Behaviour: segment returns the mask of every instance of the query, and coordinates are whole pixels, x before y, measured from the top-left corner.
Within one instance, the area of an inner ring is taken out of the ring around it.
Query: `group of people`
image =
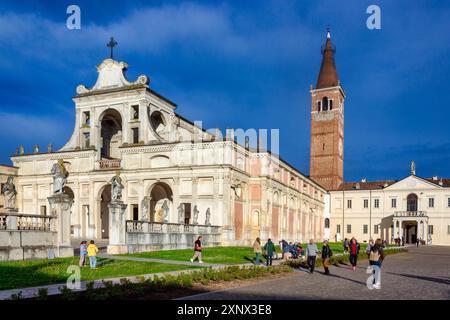
[[[315,242],[312,238],[308,244],[306,250],[306,254],[300,243],[296,243],[288,242],[284,240],[280,241],[280,246],[283,254],[282,258],[287,259],[291,257],[295,259],[306,255],[308,269],[310,274],[314,273],[317,256],[321,256],[323,262],[324,274],[329,276],[330,272],[329,270],[331,263],[331,258],[333,254],[332,250],[327,240],[324,241],[321,251],[319,250]],[[384,252],[383,248],[387,245],[380,238],[375,241],[371,240],[367,245],[366,252],[367,256],[374,273],[374,279],[373,288],[377,289],[381,289],[381,277],[380,275],[382,262],[384,259]],[[255,264],[260,265],[261,256],[264,254],[266,261],[266,266],[271,266],[273,257],[276,252],[275,246],[270,237],[267,242],[262,247],[260,238],[257,238],[253,244],[253,248],[255,255]],[[356,270],[359,255],[361,246],[354,237],[349,240],[345,239],[343,244],[344,248],[344,254],[348,254],[352,271]]]
[[[94,240],[91,240],[89,244],[90,245],[87,245],[87,241],[81,241],[80,246],[80,253],[79,266],[83,268],[86,264],[86,256],[89,257],[90,268],[92,269],[96,269],[97,267],[97,254],[99,250],[97,246],[95,244]]]

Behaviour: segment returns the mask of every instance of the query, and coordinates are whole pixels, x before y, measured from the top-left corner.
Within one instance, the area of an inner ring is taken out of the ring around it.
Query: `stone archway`
[[[103,239],[108,239],[109,237],[109,210],[108,205],[111,201],[111,185],[108,184],[103,187],[100,192],[100,207],[99,205],[100,211],[100,237]]]
[[[164,222],[164,202],[168,206],[169,210],[167,220],[169,220],[172,212],[173,202],[173,194],[172,190],[168,184],[161,182],[157,182],[151,187],[150,194],[150,221],[155,222]]]
[[[122,116],[117,110],[113,109],[108,109],[99,117],[100,131],[100,136],[101,156],[105,158],[112,158],[119,159],[119,148],[122,144]]]
[[[66,186],[64,186],[63,191],[63,193],[69,196],[72,200],[72,204],[70,210],[70,232],[71,236],[80,237],[78,236],[80,235],[75,233],[75,228],[78,227],[78,230],[79,228],[79,224],[78,226],[76,225],[77,223],[75,215],[73,211],[74,207],[76,207],[74,202],[75,200],[75,196],[73,191],[70,187]],[[79,229],[78,231],[78,233],[79,233]]]

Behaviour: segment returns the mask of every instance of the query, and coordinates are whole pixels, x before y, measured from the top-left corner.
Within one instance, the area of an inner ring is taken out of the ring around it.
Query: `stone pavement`
[[[369,290],[366,285],[366,280],[371,275],[366,273],[368,264],[366,259],[360,262],[356,271],[352,271],[349,265],[331,266],[331,276],[323,275],[323,268],[318,268],[313,275],[299,270],[294,274],[280,279],[259,282],[255,284],[181,298],[188,300],[207,300],[228,299],[243,300],[260,299],[264,300],[291,299],[313,300],[320,299],[333,299],[337,300],[350,299],[450,299],[450,247],[430,246],[432,247],[408,247],[409,252],[396,254],[387,256],[383,264],[381,280],[382,284],[381,290]]]

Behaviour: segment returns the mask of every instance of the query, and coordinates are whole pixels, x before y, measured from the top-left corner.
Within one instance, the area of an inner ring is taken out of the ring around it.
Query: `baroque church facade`
[[[220,228],[220,245],[248,245],[257,237],[264,239],[306,241],[310,239],[338,241],[355,236],[362,243],[378,237],[390,243],[399,237],[410,243],[419,238],[426,244],[450,245],[450,179],[435,177],[427,179],[416,176],[414,167],[409,176],[401,180],[346,182],[344,178],[344,108],[345,92],[339,80],[334,59],[335,49],[328,31],[322,50],[322,61],[316,85],[311,88],[310,176],[305,175],[265,148],[261,142],[255,150],[247,141],[244,145],[237,143],[237,130],[228,129],[224,137],[218,128],[215,132],[205,131],[199,125],[184,118],[176,112],[177,105],[151,88],[149,78],[143,75],[131,83],[124,75],[128,64],[109,58],[97,66],[98,79],[91,88],[79,84],[73,99],[75,106],[75,128],[68,142],[58,151],[41,152],[36,146],[34,152],[27,154],[20,147],[12,158],[13,167],[0,166],[1,183],[13,175],[17,192],[16,204],[19,212],[44,215],[49,215],[48,199],[53,189],[52,166],[62,159],[69,173],[64,192],[73,199],[70,216],[71,236],[76,239],[109,239],[110,216],[108,205],[111,200],[111,178],[119,174],[124,186],[122,201],[127,204],[126,219],[134,225],[144,222],[151,225],[166,224],[173,230],[182,225],[190,232],[193,225],[212,225]],[[167,218],[162,215],[163,210],[168,212]]]
[[[234,129],[228,129],[224,137],[218,129],[212,134],[176,113],[176,104],[150,88],[150,79],[143,74],[134,81],[128,81],[125,75],[127,64],[108,57],[97,67],[98,77],[96,83],[90,88],[80,84],[76,89],[75,104],[75,126],[69,141],[58,151],[49,149],[42,153],[36,145],[33,153],[25,153],[21,147],[11,159],[16,172],[14,181],[17,191],[17,207],[19,212],[50,215],[47,198],[52,194],[53,187],[52,166],[62,159],[69,174],[64,190],[73,200],[70,217],[71,236],[76,239],[109,239],[109,205],[111,198],[111,186],[109,182],[113,176],[120,175],[124,187],[122,200],[127,206],[125,214],[128,221],[145,221],[158,224],[211,225],[220,227],[222,245],[250,244],[256,237],[304,241],[312,238],[318,240],[323,238],[326,190],[322,186],[258,144],[258,148],[251,148],[248,142],[243,145],[238,144]],[[168,213],[167,219],[160,214],[167,209]]]

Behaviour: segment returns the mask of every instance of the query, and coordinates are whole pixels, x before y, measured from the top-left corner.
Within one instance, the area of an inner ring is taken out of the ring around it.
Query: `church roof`
[[[340,188],[333,191],[339,191],[362,190],[378,190],[383,189],[403,179],[398,180],[387,180],[371,181],[351,182],[347,182],[343,184]],[[426,181],[434,184],[438,186],[444,187],[450,187],[450,178],[420,178]],[[442,186],[441,186],[440,182],[442,181]]]
[[[339,80],[336,69],[334,58],[335,48],[331,41],[330,31],[327,32],[327,37],[325,45],[322,48],[322,61],[320,70],[316,86],[316,89],[320,89],[325,88],[339,86]]]

